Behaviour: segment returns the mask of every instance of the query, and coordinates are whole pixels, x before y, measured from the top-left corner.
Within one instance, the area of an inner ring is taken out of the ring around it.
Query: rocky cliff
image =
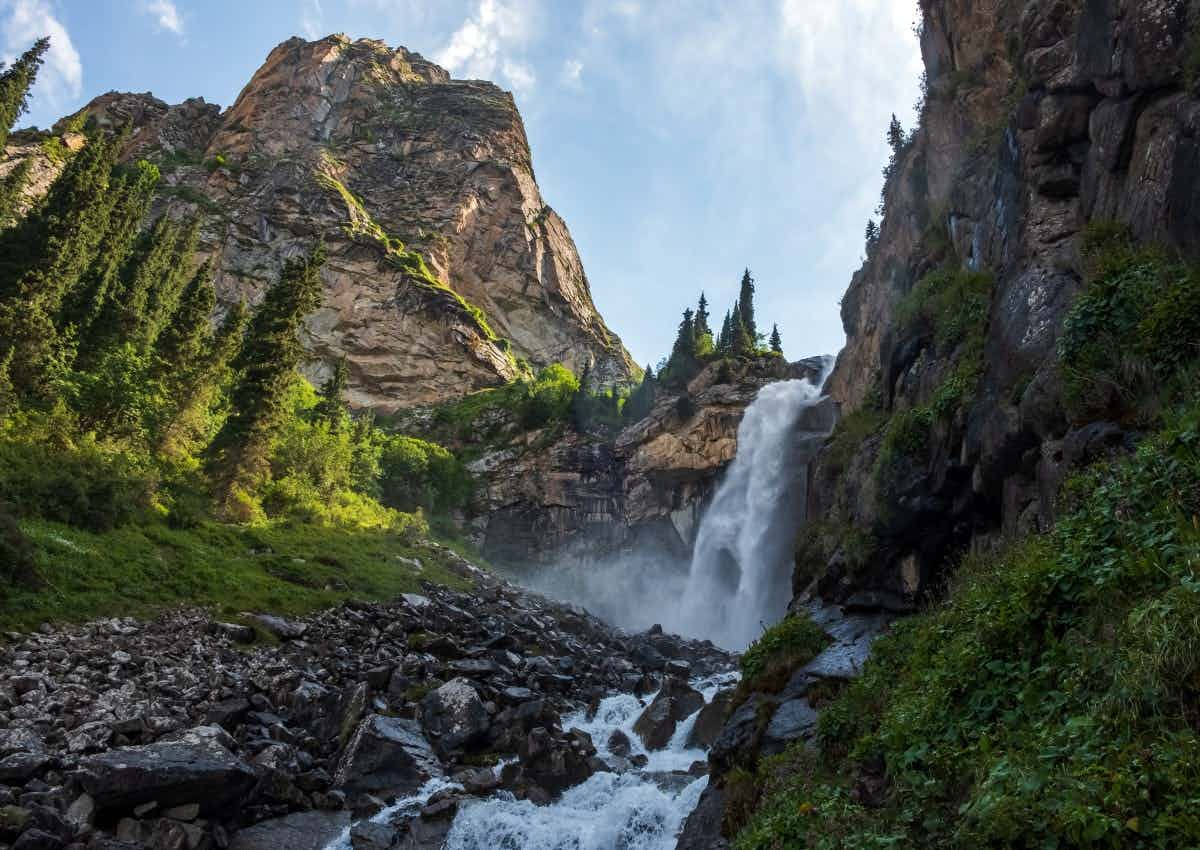
[[[820,592],[839,599],[867,586],[913,599],[936,584],[947,553],[1052,523],[1056,488],[1069,468],[1123,438],[1064,412],[1062,370],[1054,354],[1063,319],[1085,281],[1084,232],[1090,221],[1126,226],[1136,240],[1194,256],[1200,247],[1200,102],[1196,96],[1196,10],[1183,0],[925,1],[921,41],[928,87],[919,127],[898,151],[883,193],[886,211],[880,235],[850,285],[841,308],[848,339],[828,385],[858,431],[844,431],[818,467],[810,514],[832,518],[801,547],[797,590],[818,579]]]
[[[820,358],[789,363],[771,355],[751,360],[709,364],[682,391],[661,391],[650,415],[617,431],[586,431],[564,422],[529,431],[509,411],[493,410],[466,429],[448,431],[439,427],[434,410],[417,408],[402,414],[395,423],[402,430],[434,438],[473,458],[467,467],[478,484],[467,517],[472,537],[489,560],[510,565],[546,564],[557,561],[595,560],[635,549],[683,558],[690,552],[699,518],[721,475],[736,453],[738,428],[747,407],[762,386],[775,381],[817,376],[823,367]]]
[[[36,155],[34,192],[56,172],[61,140],[70,142],[89,117],[108,128],[132,127],[126,158],[148,158],[163,169],[160,207],[174,216],[199,215],[203,221],[201,253],[215,257],[219,298],[227,305],[241,299],[255,302],[286,260],[322,237],[328,246],[325,304],[307,322],[308,375],[319,382],[341,356],[349,362],[351,404],[380,411],[450,398],[516,377],[524,367],[563,363],[578,373],[587,365],[599,385],[627,380],[637,368],[595,309],[578,253],[563,220],[544,202],[536,183],[524,127],[511,95],[486,82],[457,80],[419,55],[375,41],[332,36],[310,43],[294,37],[274,49],[229,110],[195,99],[170,106],[148,94],[109,94],[96,98],[80,113],[59,123],[51,136],[15,136],[8,156]]]

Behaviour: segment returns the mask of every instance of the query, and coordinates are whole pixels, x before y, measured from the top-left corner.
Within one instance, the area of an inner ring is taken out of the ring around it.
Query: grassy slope
[[[344,530],[317,526],[275,526],[252,528],[206,523],[192,529],[177,530],[160,523],[132,524],[100,535],[54,522],[23,521],[22,528],[35,545],[38,572],[45,584],[36,590],[13,588],[0,597],[0,629],[24,629],[46,621],[79,621],[104,616],[143,615],[174,605],[210,606],[226,617],[245,611],[301,613],[349,599],[378,600],[419,589],[422,580],[459,588],[469,583],[448,569],[446,556],[437,549],[382,532]],[[419,558],[421,570],[410,562]]]

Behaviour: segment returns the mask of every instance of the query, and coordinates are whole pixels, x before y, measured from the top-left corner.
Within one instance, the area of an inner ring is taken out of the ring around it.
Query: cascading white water
[[[744,649],[766,626],[782,618],[790,599],[791,551],[797,529],[804,518],[808,460],[832,425],[829,408],[818,409],[825,373],[817,381],[795,380],[766,385],[746,411],[738,431],[738,451],[701,522],[682,599],[673,619],[687,624],[687,633],[703,636],[730,649]]]

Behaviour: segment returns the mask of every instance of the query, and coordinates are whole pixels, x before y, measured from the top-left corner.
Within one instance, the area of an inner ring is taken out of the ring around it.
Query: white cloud
[[[325,36],[323,9],[320,0],[303,0],[300,18],[300,28],[302,33],[307,39],[314,40]]]
[[[567,59],[563,65],[561,73],[561,79],[564,85],[570,88],[577,89],[581,87],[582,79],[581,79],[584,66],[582,61],[578,59]]]
[[[148,0],[144,6],[145,11],[155,18],[156,23],[159,28],[181,36],[184,34],[184,23],[181,15],[173,0]]]
[[[500,79],[518,92],[529,91],[537,80],[532,68],[522,57],[523,49],[530,39],[535,9],[533,0],[479,0],[475,12],[455,30],[444,47],[435,53],[434,60],[457,77],[484,79]]]
[[[50,36],[51,45],[37,79],[33,93],[35,99],[44,100],[53,108],[58,108],[82,92],[83,69],[81,59],[64,25],[57,19],[50,4],[44,0],[0,0],[0,39],[3,43],[0,58],[9,63],[31,46],[39,37]]]

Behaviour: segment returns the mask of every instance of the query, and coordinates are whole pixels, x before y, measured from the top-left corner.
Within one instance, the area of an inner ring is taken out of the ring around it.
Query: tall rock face
[[[896,600],[913,600],[940,581],[940,565],[955,551],[1051,524],[1057,487],[1072,465],[1091,455],[1098,432],[1109,445],[1122,443],[1121,433],[1096,423],[1068,420],[1055,348],[1066,313],[1085,284],[1088,267],[1082,249],[1088,222],[1113,221],[1139,240],[1193,257],[1200,252],[1200,6],[1181,0],[923,0],[922,50],[927,74],[927,94],[919,128],[898,151],[884,190],[886,217],[842,303],[848,343],[827,386],[856,426],[829,448],[816,468],[810,515],[829,518],[800,542],[796,588],[843,600],[861,589],[888,590]],[[970,297],[982,298],[977,334],[911,318],[923,282],[940,269],[966,276],[957,310],[966,324]]]
[[[525,131],[511,95],[486,82],[452,80],[446,71],[403,48],[392,49],[380,42],[332,36],[311,43],[294,37],[275,48],[232,106],[224,112],[198,99],[170,107],[150,95],[108,94],[94,100],[84,111],[105,126],[133,126],[127,155],[158,162],[164,173],[161,197],[171,215],[199,214],[204,222],[201,251],[216,258],[218,293],[223,304],[260,298],[287,258],[305,251],[320,237],[328,244],[324,305],[308,321],[305,339],[310,377],[320,381],[343,355],[349,363],[351,404],[385,412],[415,404],[436,402],[515,378],[526,360],[535,367],[561,362],[578,373],[587,365],[598,384],[627,380],[636,368],[594,307],[580,259],[564,221],[543,201],[535,180]]]

